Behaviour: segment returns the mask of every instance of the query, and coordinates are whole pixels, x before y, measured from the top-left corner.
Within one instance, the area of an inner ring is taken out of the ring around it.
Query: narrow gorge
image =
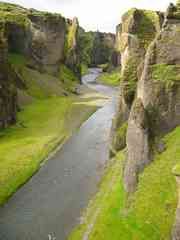
[[[116,34],[98,31],[85,31],[77,17],[72,19],[66,18],[60,14],[37,10],[10,3],[0,2],[0,206],[0,240],[108,240],[169,240],[180,240],[180,73],[180,0],[175,3],[170,3],[165,12],[132,8],[122,15],[121,21],[116,28]]]

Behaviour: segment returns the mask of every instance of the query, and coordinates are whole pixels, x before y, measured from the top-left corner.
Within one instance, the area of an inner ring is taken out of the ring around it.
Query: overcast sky
[[[164,11],[167,7],[170,2],[176,2],[176,0],[117,0],[29,0],[6,0],[6,1],[19,4],[29,8],[36,8],[40,10],[43,10],[60,13],[66,17],[72,18],[77,15],[81,26],[88,30],[97,30],[108,32],[115,32],[116,25],[120,22],[121,16],[125,11],[132,7],[142,8],[145,9],[160,10]]]

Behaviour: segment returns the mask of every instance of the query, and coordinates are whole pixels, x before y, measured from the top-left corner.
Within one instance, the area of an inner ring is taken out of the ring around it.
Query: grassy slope
[[[121,69],[116,69],[109,73],[103,73],[99,76],[97,80],[99,80],[97,81],[106,85],[113,86],[119,86],[120,82],[121,75],[120,70]]]
[[[20,112],[18,116],[18,122],[16,125],[4,130],[0,131],[0,170],[1,168],[0,181],[0,204],[1,204],[21,185],[28,180],[29,177],[37,171],[40,166],[40,164],[57,145],[65,140],[74,129],[72,128],[77,127],[95,111],[96,107],[79,104],[77,106],[77,100],[69,97],[53,97],[42,100],[37,100]],[[76,126],[74,125],[74,121],[77,121]],[[73,119],[75,115],[77,119]],[[71,122],[73,123],[71,127]]]
[[[134,200],[132,205],[129,209],[125,208],[125,201],[126,197],[123,188],[121,177],[124,157],[122,151],[118,154],[116,159],[107,170],[99,191],[96,196],[90,204],[88,209],[84,216],[84,221],[72,234],[69,239],[72,240],[78,240],[85,239],[82,237],[86,236],[88,240],[107,240],[111,239],[116,240],[136,240],[149,240],[170,239],[170,234],[174,218],[177,201],[177,197],[175,180],[172,171],[173,166],[180,161],[180,126],[164,138],[167,148],[162,154],[157,155],[155,159],[150,166],[146,168],[144,172],[140,177],[138,189],[134,196]]]
[[[30,104],[25,106],[23,110],[18,113],[18,120],[17,124],[5,130],[0,130],[0,205],[4,203],[17,189],[20,186],[26,182],[39,168],[42,162],[57,145],[64,142],[71,133],[80,126],[82,122],[86,120],[97,108],[95,101],[96,97],[87,98],[82,99],[71,94],[67,91],[71,88],[75,87],[76,78],[69,69],[62,65],[59,79],[47,74],[42,74],[35,70],[30,69],[26,67],[26,60],[23,56],[16,54],[9,54],[9,62],[20,72],[22,78],[26,84],[27,89],[24,89],[24,94],[31,97]],[[69,97],[62,97],[65,92],[69,94]]]

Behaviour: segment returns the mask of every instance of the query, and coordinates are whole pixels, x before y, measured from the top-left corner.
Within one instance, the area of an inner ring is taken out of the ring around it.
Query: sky
[[[176,0],[117,0],[6,0],[6,2],[16,3],[28,8],[35,8],[39,10],[43,10],[53,12],[61,13],[65,17],[72,18],[76,16],[79,20],[80,24],[84,29],[88,31],[90,30],[94,31],[98,30],[104,32],[115,32],[116,26],[120,23],[122,14],[130,8],[134,7],[144,9],[158,10],[165,11],[170,2],[176,2]],[[4,0],[0,0],[4,2]]]

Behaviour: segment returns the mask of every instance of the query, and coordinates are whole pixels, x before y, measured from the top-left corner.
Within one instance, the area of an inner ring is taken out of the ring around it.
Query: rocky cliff
[[[86,32],[81,28],[79,32],[79,37],[80,47],[81,51],[80,52],[81,58],[83,63],[89,66],[97,66],[103,64],[105,64],[111,62],[111,60],[115,47],[115,35],[111,33],[94,32],[90,31],[91,32]]]
[[[145,10],[132,9],[122,16],[122,23],[117,27],[116,44],[116,49],[121,55],[121,91],[119,101],[119,109],[115,120],[113,125],[113,133],[115,130],[116,133],[112,141],[111,152],[112,154],[126,146],[125,145],[125,135],[126,131],[123,130],[127,127],[127,122],[132,104],[134,99],[136,95],[137,83],[140,78],[143,69],[144,59],[145,54],[147,49],[149,45],[153,40],[157,32],[160,31],[163,20],[163,14],[158,12],[149,11]]]
[[[115,41],[115,35],[110,33],[106,33],[96,32],[94,34],[94,39],[91,58],[91,64],[95,66],[106,63],[110,62],[112,54],[114,49]]]
[[[36,91],[46,86],[47,91],[52,88],[51,95],[63,92],[63,86],[60,86],[60,81],[64,83],[70,80],[68,79],[62,79],[62,73],[64,70],[71,71],[71,75],[75,74],[73,79],[77,78],[77,82],[80,81],[81,76],[80,72],[80,58],[77,37],[79,26],[78,21],[76,18],[72,20],[66,19],[59,14],[53,14],[45,12],[41,12],[33,9],[26,9],[20,6],[6,3],[0,3],[1,29],[1,50],[0,57],[1,61],[0,65],[1,71],[1,93],[0,100],[1,104],[0,113],[2,115],[1,120],[1,126],[5,126],[10,122],[14,122],[16,118],[17,99],[20,99],[23,91],[23,97],[36,88]],[[46,77],[53,78],[52,83],[42,82],[45,76],[40,76],[42,74],[46,74]],[[29,80],[31,75],[33,75],[31,83]],[[17,77],[20,84],[17,85]],[[39,76],[39,81],[35,76]]]
[[[125,183],[127,191],[135,190],[136,180],[134,184],[127,184],[126,179],[129,179],[131,174],[126,173],[126,168],[137,168],[133,173],[134,180],[144,167],[150,162],[152,157],[150,151],[152,152],[151,147],[153,140],[170,131],[180,124],[180,111],[179,107],[180,101],[180,80],[179,75],[180,71],[179,67],[180,57],[179,45],[178,44],[180,36],[179,31],[180,23],[178,18],[172,17],[167,14],[162,28],[148,48],[145,58],[142,74],[138,82],[136,97],[136,101],[140,101],[144,109],[140,108],[134,109],[132,106],[130,115],[134,112],[139,115],[145,115],[148,120],[143,126],[139,126],[140,121],[135,124],[133,132],[131,129],[132,120],[131,115],[128,122],[127,139],[127,161],[125,169]],[[141,140],[138,135],[136,136],[137,131],[141,132],[143,139]],[[136,147],[136,151],[133,152],[133,158],[132,155],[132,149]],[[138,141],[141,146],[136,146]]]
[[[138,187],[139,176],[150,163],[154,160],[156,156],[164,151],[165,147],[162,137],[173,130],[180,125],[180,48],[179,44],[180,38],[180,5],[178,1],[176,6],[171,3],[164,16],[162,13],[132,9],[122,17],[122,25],[118,33],[119,43],[119,48],[121,52],[122,60],[122,77],[120,99],[118,113],[115,120],[113,130],[113,137],[111,149],[111,153],[115,153],[118,150],[126,146],[126,158],[123,170],[123,180],[124,188],[128,196],[132,196],[136,191]],[[172,237],[174,239],[180,239],[180,212],[178,203],[178,207]],[[179,190],[179,164],[173,171],[176,177]]]

